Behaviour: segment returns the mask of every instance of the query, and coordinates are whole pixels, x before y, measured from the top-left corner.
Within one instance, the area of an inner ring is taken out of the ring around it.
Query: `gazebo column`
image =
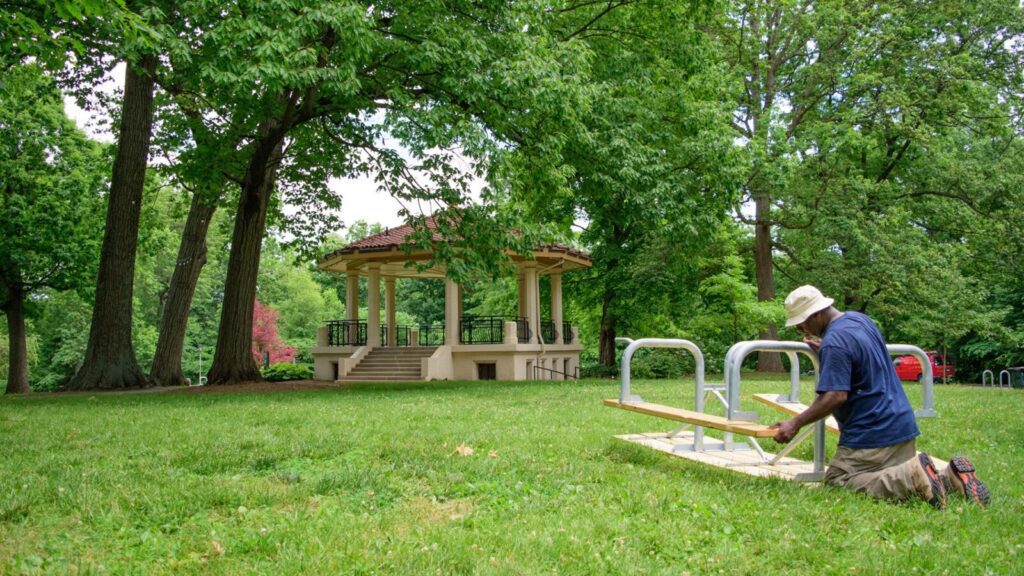
[[[520,317],[526,317],[527,313],[525,275],[521,267],[520,267],[517,273],[518,297],[518,310],[517,315]]]
[[[524,282],[526,290],[526,315],[531,334],[530,343],[540,343],[539,326],[539,288],[536,262],[527,262],[523,264],[524,276]]]
[[[562,298],[562,277],[561,273],[550,274],[551,310],[551,319],[555,326],[556,335],[555,344],[561,344],[565,343],[562,326],[563,319]]]
[[[345,320],[358,320],[358,315],[359,277],[358,272],[348,272],[346,278],[346,301]]]
[[[355,271],[349,271],[346,276],[346,299],[345,320],[351,321],[346,327],[347,332],[346,339],[348,343],[355,343],[358,333],[358,327],[356,323],[358,321],[359,305],[359,274]]]
[[[459,344],[459,312],[460,306],[459,302],[460,286],[453,280],[449,278],[445,278],[445,345],[450,346],[455,346]]]
[[[368,265],[368,297],[367,346],[372,347],[381,347],[381,341],[380,279],[380,264],[374,263]]]
[[[396,278],[390,277],[385,279],[385,298],[387,334],[387,346],[392,347],[397,347],[397,331],[396,298]]]

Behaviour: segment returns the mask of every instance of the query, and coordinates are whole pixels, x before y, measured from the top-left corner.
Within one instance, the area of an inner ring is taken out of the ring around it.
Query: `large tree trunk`
[[[9,353],[9,362],[6,394],[23,393],[29,392],[25,322],[24,309],[24,294],[18,283],[7,284],[3,309],[8,323]]]
[[[153,117],[154,76],[156,65],[156,56],[142,56],[136,66],[127,66],[117,153],[115,157],[90,335],[83,366],[69,384],[71,390],[145,387],[148,383],[138,365],[132,343],[132,296],[140,211]]]
[[[274,186],[276,170],[281,158],[284,129],[270,129],[257,143],[243,183],[233,234],[224,294],[224,300],[215,353],[208,376],[207,385],[263,380],[252,352],[252,335],[253,313],[260,256],[268,205]]]
[[[775,297],[775,288],[773,276],[772,247],[770,216],[770,198],[766,193],[755,194],[755,264],[758,301],[772,301]],[[780,354],[775,352],[758,352],[758,370],[764,372],[783,372],[783,367]],[[763,340],[778,340],[777,326],[770,323],[758,337]]]
[[[151,384],[162,386],[182,385],[185,379],[182,368],[182,356],[188,315],[199,276],[207,260],[207,248],[206,239],[210,222],[216,209],[216,201],[198,191],[194,196],[182,236],[175,268],[170,281],[169,290],[161,317],[158,341],[150,375]]]
[[[599,334],[599,363],[604,366],[611,367],[615,367],[616,353],[615,343],[617,319],[611,308],[613,302],[614,296],[610,290],[606,290],[602,303],[602,313]]]

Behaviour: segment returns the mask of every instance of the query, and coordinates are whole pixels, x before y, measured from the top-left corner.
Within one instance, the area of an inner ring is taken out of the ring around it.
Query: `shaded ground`
[[[158,388],[153,391],[157,390],[178,393],[200,394],[221,392],[226,393],[240,392],[244,393],[277,391],[310,390],[330,388],[337,388],[336,384],[332,382],[309,380],[297,380],[295,381],[273,382],[269,381],[255,382],[250,382],[228,385],[212,385]]]
[[[31,392],[26,394],[10,395],[3,395],[3,397],[12,399],[20,397],[27,398],[45,396],[66,396],[108,394],[182,393],[189,394],[220,393],[242,393],[313,390],[339,387],[335,383],[326,381],[304,380],[276,382],[267,381],[257,382],[247,382],[229,385],[175,386],[141,388],[137,389],[91,390],[77,391]]]

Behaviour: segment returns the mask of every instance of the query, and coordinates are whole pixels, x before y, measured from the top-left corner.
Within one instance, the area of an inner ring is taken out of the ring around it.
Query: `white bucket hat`
[[[786,327],[795,326],[802,323],[811,315],[827,308],[833,304],[834,299],[825,297],[816,287],[809,285],[804,285],[793,290],[785,299],[785,308],[787,316]]]

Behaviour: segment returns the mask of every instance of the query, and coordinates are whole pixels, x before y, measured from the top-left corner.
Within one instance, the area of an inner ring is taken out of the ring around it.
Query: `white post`
[[[392,347],[397,347],[397,331],[396,298],[396,278],[390,277],[385,279],[385,292],[386,296],[385,300],[387,324],[388,328],[387,337],[387,346]]]
[[[357,324],[359,313],[359,274],[355,271],[347,272],[346,283],[346,302],[345,319],[350,322],[346,327],[347,334],[345,339],[350,344],[356,343],[358,335],[358,328]]]
[[[455,346],[459,345],[459,306],[458,300],[459,290],[459,286],[453,279],[445,278],[445,346]]]
[[[566,340],[563,334],[562,321],[563,323],[562,296],[562,278],[561,273],[550,274],[551,310],[551,319],[555,326],[556,335],[555,344],[564,344]]]
[[[367,346],[372,348],[381,346],[380,329],[381,321],[380,298],[380,264],[370,264],[368,267],[368,309],[367,332]]]
[[[527,317],[527,305],[526,294],[525,275],[521,266],[517,273],[518,299],[518,317]]]
[[[524,278],[526,290],[526,315],[531,334],[530,343],[539,343],[539,287],[537,269],[535,262],[526,262],[524,265]]]

